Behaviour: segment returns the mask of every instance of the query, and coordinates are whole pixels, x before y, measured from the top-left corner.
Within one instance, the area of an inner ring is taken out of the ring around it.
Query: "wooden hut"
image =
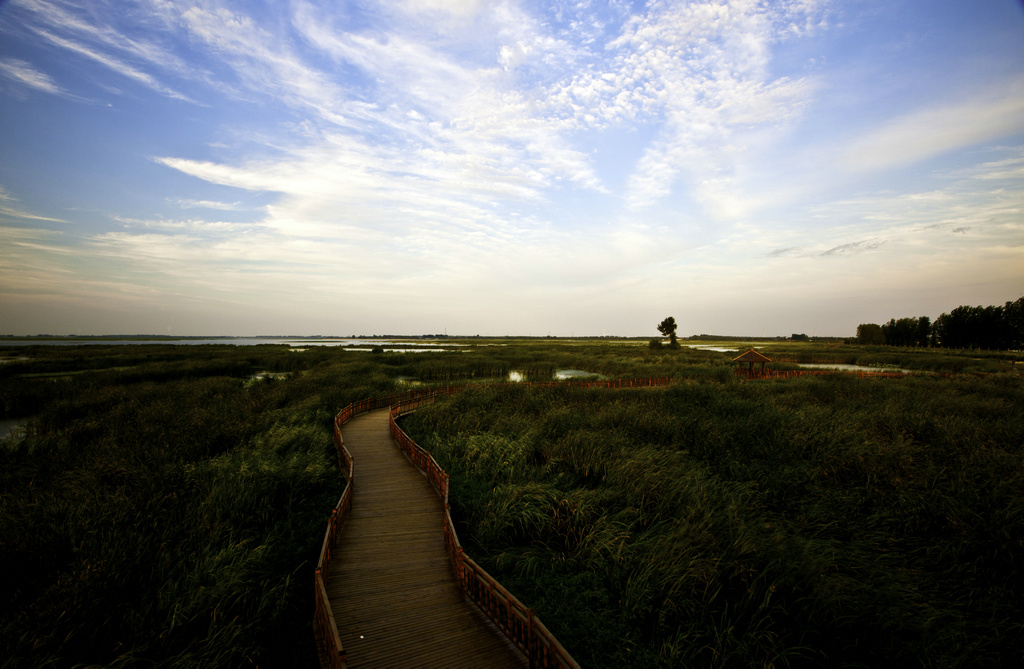
[[[765,375],[765,364],[772,361],[757,351],[751,349],[744,353],[733,360],[741,364],[736,373],[752,378]],[[755,371],[755,364],[760,363],[760,369]],[[744,370],[743,363],[748,363],[748,367]]]

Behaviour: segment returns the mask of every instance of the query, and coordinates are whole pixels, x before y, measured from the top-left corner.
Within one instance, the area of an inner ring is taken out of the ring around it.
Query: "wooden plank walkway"
[[[349,668],[370,667],[527,667],[526,658],[494,627],[472,603],[462,597],[444,545],[443,528],[443,504],[428,481],[391,440],[387,408],[357,416],[342,427],[343,439],[354,460],[354,482],[351,514],[339,536],[335,554],[326,576],[326,587]]]

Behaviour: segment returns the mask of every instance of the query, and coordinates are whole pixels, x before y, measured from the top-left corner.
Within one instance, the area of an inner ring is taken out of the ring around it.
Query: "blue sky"
[[[962,304],[998,304],[1024,296],[1024,5],[1014,0],[676,1],[531,2],[472,0],[315,1],[11,0],[0,4],[0,333],[298,334],[654,335],[662,317],[675,316],[681,334],[852,336],[858,323],[944,313]]]

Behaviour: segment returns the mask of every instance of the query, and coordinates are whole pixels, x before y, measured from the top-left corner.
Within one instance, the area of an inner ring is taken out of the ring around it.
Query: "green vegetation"
[[[122,345],[0,347],[0,420],[26,420],[26,437],[0,446],[0,666],[314,666],[312,573],[328,515],[343,487],[331,441],[332,416],[350,401],[430,384],[469,384],[475,388],[410,417],[412,433],[447,459],[464,543],[528,605],[532,606],[585,666],[674,664],[689,656],[695,665],[777,663],[839,664],[844,658],[873,664],[876,638],[884,640],[894,659],[933,658],[936,665],[972,661],[995,666],[1021,654],[1020,614],[1007,593],[1020,592],[1020,359],[1004,354],[775,342],[761,348],[781,369],[802,362],[838,361],[936,371],[996,372],[986,377],[921,377],[882,382],[841,377],[741,383],[732,374],[731,353],[689,348],[651,350],[645,342],[508,340],[464,341],[459,353],[348,352],[330,347]],[[515,370],[531,381],[547,381],[560,368],[581,369],[611,378],[672,376],[678,384],[666,390],[592,391],[494,386]]]
[[[1018,597],[1024,589],[1024,484],[1024,384],[1016,373],[987,377],[913,377],[884,381],[841,375],[762,382],[685,381],[667,389],[611,390],[480,388],[449,397],[406,418],[404,427],[451,475],[451,500],[466,550],[538,614],[584,667],[756,666],[1018,666],[1024,655],[1024,618]]]
[[[991,350],[1019,350],[1024,344],[1024,296],[1002,306],[960,306],[947,313],[941,314],[933,324],[927,316],[893,319],[884,325],[862,324],[858,326],[856,340],[859,344],[901,346],[928,346],[950,348],[977,348]]]
[[[26,439],[0,449],[0,567],[5,575],[0,593],[1,666],[239,666],[253,662],[269,666],[315,666],[317,661],[311,638],[312,574],[326,517],[341,490],[329,427],[337,405],[393,387],[384,376],[362,373],[355,355],[349,364],[331,364],[328,350],[293,355],[282,347],[40,347],[13,351],[15,359],[0,367],[0,388],[5,418],[31,416]],[[253,380],[256,371],[288,372],[283,380]],[[361,381],[345,384],[346,374]]]
[[[327,519],[342,489],[330,432],[334,415],[351,401],[406,389],[410,383],[462,383],[505,378],[513,368],[538,381],[550,379],[555,368],[584,366],[587,356],[572,348],[541,346],[467,346],[464,353],[371,353],[312,346],[300,353],[282,346],[46,345],[0,348],[0,420],[27,419],[25,438],[0,444],[0,571],[0,667],[139,666],[317,666],[312,633],[312,575]]]

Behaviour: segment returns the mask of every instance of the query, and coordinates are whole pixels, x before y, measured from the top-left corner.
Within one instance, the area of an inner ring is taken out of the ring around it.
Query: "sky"
[[[681,334],[853,336],[858,324],[948,312],[959,305],[999,305],[1024,295],[1024,5],[1018,0],[716,0],[670,1],[366,0],[0,0],[0,334],[349,335],[446,333],[450,335],[657,336],[656,324],[673,315]]]

